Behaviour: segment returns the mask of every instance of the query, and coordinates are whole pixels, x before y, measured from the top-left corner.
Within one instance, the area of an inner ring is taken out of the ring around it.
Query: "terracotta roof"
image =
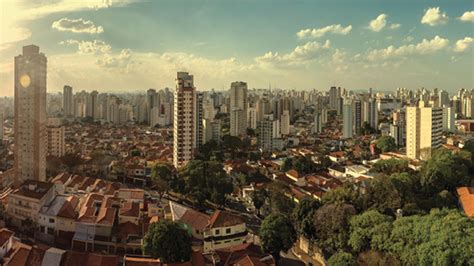
[[[137,202],[126,202],[124,203],[123,203],[121,208],[120,209],[120,213],[118,213],[122,216],[134,217],[138,217],[139,216],[140,208],[140,204]]]
[[[214,212],[209,221],[208,227],[210,228],[223,227],[228,227],[243,223],[245,222],[243,218],[239,216],[225,211],[217,210],[218,211]]]
[[[132,257],[125,255],[124,258],[124,266],[161,266],[160,260],[158,259],[149,258],[141,257]]]
[[[59,211],[57,215],[59,217],[67,218],[71,219],[75,219],[77,217],[78,213],[76,210],[76,206],[77,207],[79,202],[79,198],[75,196],[69,196]]]
[[[209,221],[210,217],[207,215],[191,209],[188,209],[183,215],[180,219],[181,222],[185,223],[194,229],[200,230],[201,231],[205,229]]]
[[[1,247],[12,237],[14,233],[11,231],[5,228],[1,228],[3,229],[0,229],[0,247]]]
[[[42,264],[43,258],[45,254],[46,250],[50,247],[42,246],[34,246],[30,251],[27,258],[26,265],[31,266],[41,266]]]
[[[131,222],[127,222],[129,221],[126,222],[119,225],[119,234],[121,238],[126,238],[131,235],[141,236],[140,235],[140,230],[139,226]]]
[[[469,217],[474,217],[474,187],[461,187],[457,188],[457,193],[463,209],[465,214]]]
[[[16,190],[13,194],[22,196],[39,200],[43,198],[54,185],[51,183],[44,182],[33,180],[27,180],[22,184],[20,188]]]
[[[230,247],[231,248],[217,249],[215,252],[220,259],[223,265],[275,265],[275,262],[273,258],[267,254],[262,252],[260,247],[252,243],[246,243]]]
[[[10,259],[6,264],[5,262],[5,266],[17,266],[26,265],[29,253],[30,253],[31,248],[24,247],[20,247],[14,254],[13,253]]]

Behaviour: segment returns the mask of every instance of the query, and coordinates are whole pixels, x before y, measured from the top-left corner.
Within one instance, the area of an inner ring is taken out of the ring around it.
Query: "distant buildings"
[[[74,104],[73,93],[73,89],[71,86],[65,85],[63,88],[63,112],[64,116],[68,117],[69,116],[73,116],[74,114]]]
[[[353,109],[352,103],[349,99],[344,103],[343,108],[343,137],[346,138],[352,138],[353,134],[353,113],[352,115]]]
[[[247,124],[247,83],[239,81],[237,82],[232,82],[230,90],[230,136],[241,136],[246,134]]]
[[[47,151],[48,156],[61,157],[65,155],[65,145],[66,147],[65,139],[65,129],[61,122],[59,118],[49,118],[47,127],[48,153]]]
[[[46,172],[47,136],[46,125],[47,121],[46,104],[47,59],[45,55],[39,52],[39,47],[34,45],[23,46],[23,54],[15,57],[15,124],[14,128],[15,148],[14,152],[15,158],[16,180],[20,183],[25,180],[37,180],[42,181],[46,180]]]
[[[259,148],[265,151],[270,151],[278,146],[279,142],[277,140],[280,136],[280,129],[279,120],[274,119],[272,114],[270,114],[265,116],[263,120],[257,122],[257,144]]]
[[[194,145],[195,137],[195,117],[196,92],[193,81],[193,76],[186,72],[177,72],[176,87],[174,99],[174,105],[173,144],[173,163],[176,168],[184,167],[193,157],[195,143]]]
[[[443,112],[441,108],[433,107],[425,107],[424,103],[420,100],[420,105],[416,106],[406,107],[406,152],[408,157],[412,159],[417,159],[426,160],[430,158],[433,149],[439,148],[442,144],[443,116]]]

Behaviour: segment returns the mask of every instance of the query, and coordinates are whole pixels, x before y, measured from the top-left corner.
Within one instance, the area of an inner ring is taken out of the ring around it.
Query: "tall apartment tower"
[[[195,103],[195,134],[194,148],[198,150],[204,143],[204,129],[203,125],[204,115],[203,105],[204,95],[202,92],[196,92]]]
[[[337,88],[334,86],[330,88],[329,93],[329,107],[332,109],[337,109],[338,105],[338,102],[337,102],[340,95]]]
[[[357,100],[353,101],[353,113],[354,117],[353,118],[353,123],[354,131],[357,135],[361,134],[362,122],[362,104],[361,100]]]
[[[351,138],[353,135],[353,120],[352,109],[353,111],[351,100],[350,102],[349,100],[345,102],[343,106],[343,137],[346,138]]]
[[[46,103],[47,59],[45,55],[39,52],[39,47],[34,45],[23,46],[23,54],[15,57],[15,100],[15,115],[14,136],[15,146],[14,150],[15,162],[15,178],[16,182],[21,183],[26,180],[33,180],[46,181],[46,153],[47,135],[46,128],[47,120]]]
[[[432,107],[425,107],[423,101],[420,101],[420,106],[406,107],[406,153],[409,158],[414,159],[426,160],[430,158],[433,149],[439,148],[442,144],[443,118],[443,112],[442,108]]]
[[[247,124],[247,83],[239,81],[231,83],[230,94],[230,136],[240,136],[246,134]]]
[[[177,72],[176,87],[174,98],[174,116],[173,131],[174,135],[173,144],[174,149],[173,152],[173,163],[176,168],[184,167],[189,161],[193,159],[195,135],[195,113],[196,93],[193,81],[193,76],[186,72]]]
[[[290,131],[290,115],[288,110],[284,110],[283,113],[280,118],[280,132],[281,134],[286,136],[289,135]]]
[[[60,118],[49,118],[47,127],[48,143],[48,147],[47,152],[48,156],[61,157],[65,155],[65,129],[61,122]]]
[[[64,116],[73,116],[74,114],[74,106],[73,93],[73,89],[71,86],[65,85],[63,88],[63,112]]]

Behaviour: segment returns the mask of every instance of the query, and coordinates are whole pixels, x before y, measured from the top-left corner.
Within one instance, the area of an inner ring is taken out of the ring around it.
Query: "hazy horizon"
[[[111,1],[99,0],[76,1],[58,0],[46,0],[39,3],[27,0],[8,0],[0,2],[0,7],[5,11],[1,17],[0,40],[0,96],[13,96],[13,57],[21,53],[22,45],[37,44],[48,59],[48,92],[59,92],[66,83],[80,90],[114,90],[119,87],[134,91],[150,88],[174,88],[176,71],[187,71],[194,75],[196,88],[227,90],[233,80],[247,81],[250,88],[266,88],[270,83],[282,88],[297,89],[328,88],[334,84],[347,88],[381,88],[388,91],[398,87],[440,89],[453,93],[461,88],[474,88],[474,56],[472,52],[474,13],[471,1],[405,1],[395,4],[388,1],[362,0],[348,5],[346,1],[229,1],[206,1],[164,0],[156,1],[122,0]]]

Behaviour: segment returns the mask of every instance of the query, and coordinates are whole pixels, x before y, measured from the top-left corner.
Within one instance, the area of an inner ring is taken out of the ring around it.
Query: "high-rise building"
[[[71,86],[65,85],[63,88],[63,112],[64,116],[73,116],[74,114],[74,110],[73,89]]]
[[[338,99],[340,96],[340,95],[337,88],[334,86],[330,88],[329,93],[329,107],[332,109],[337,109],[338,107]]]
[[[46,126],[47,122],[46,105],[47,58],[44,54],[39,52],[39,47],[34,45],[23,46],[23,54],[15,57],[15,116],[14,135],[15,143],[14,147],[15,165],[15,180],[19,183],[30,179],[42,181],[46,181],[46,153],[47,137]]]
[[[274,119],[272,114],[268,114],[270,115],[265,115],[263,119],[257,123],[257,144],[262,150],[267,151],[271,151],[274,147],[274,140],[279,137],[280,133],[279,132],[279,120]]]
[[[0,110],[0,147],[2,143],[4,138],[4,119],[3,110]]]
[[[321,133],[322,131],[322,117],[320,112],[318,111],[316,111],[314,117],[314,133]]]
[[[442,144],[443,116],[443,112],[441,108],[433,107],[425,107],[424,102],[420,100],[420,105],[416,106],[406,107],[406,153],[409,158],[414,159],[426,160],[430,158],[433,149],[439,148]]]
[[[189,161],[193,159],[194,152],[195,130],[195,113],[196,93],[193,81],[193,76],[186,72],[177,72],[176,87],[174,98],[174,116],[173,131],[174,135],[173,144],[173,163],[176,168],[184,167]]]
[[[375,98],[370,98],[368,101],[368,122],[373,129],[377,130],[378,128],[378,111],[377,102]]]
[[[439,107],[441,107],[448,106],[450,102],[449,95],[447,91],[441,90],[439,92]]]
[[[349,100],[348,100],[344,103],[343,108],[343,137],[346,138],[351,138],[353,135],[353,121],[352,110],[353,110],[351,101]]]
[[[356,100],[354,101],[353,102],[353,108],[354,114],[353,121],[354,131],[357,135],[361,134],[362,124],[362,104],[360,100]]]
[[[47,152],[48,156],[61,157],[65,155],[65,129],[61,122],[59,118],[49,118],[47,127],[48,137],[48,150]]]
[[[241,136],[246,134],[247,124],[247,83],[239,81],[237,82],[232,82],[230,90],[230,136]]]
[[[443,112],[443,130],[452,132],[453,131],[455,130],[455,114],[454,109],[455,108],[446,106],[442,108]]]
[[[247,113],[247,123],[248,123],[247,127],[252,129],[256,129],[257,125],[257,111],[256,107],[249,107]]]
[[[196,92],[195,103],[195,112],[194,110],[195,118],[195,135],[194,148],[198,150],[204,142],[203,135],[204,134],[203,130],[203,123],[204,117],[203,104],[204,94],[201,92]]]
[[[288,110],[284,110],[283,113],[280,118],[280,133],[283,135],[289,135],[290,131],[290,117],[289,112]]]

